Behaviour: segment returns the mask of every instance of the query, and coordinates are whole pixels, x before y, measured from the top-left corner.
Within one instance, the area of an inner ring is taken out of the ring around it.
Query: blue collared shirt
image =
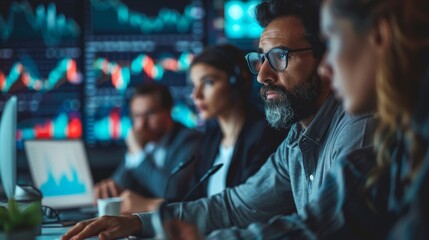
[[[208,233],[215,230],[234,226],[243,228],[254,222],[264,222],[274,216],[294,213],[305,214],[305,205],[318,197],[318,193],[325,181],[331,168],[340,157],[344,156],[352,150],[361,148],[370,145],[372,141],[372,135],[375,122],[371,115],[359,116],[351,116],[344,111],[340,102],[329,96],[308,127],[304,130],[299,123],[293,125],[288,136],[279,147],[276,152],[272,154],[260,170],[243,184],[225,191],[217,195],[192,202],[172,204],[168,206],[171,211],[177,218],[181,218],[187,222],[196,224],[201,232]],[[138,215],[142,221],[143,236],[152,236],[153,232],[150,221],[151,213],[142,213]]]

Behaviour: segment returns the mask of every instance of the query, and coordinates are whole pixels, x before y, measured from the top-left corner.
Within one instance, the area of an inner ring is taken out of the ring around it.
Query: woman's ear
[[[374,49],[378,52],[380,53],[384,53],[388,48],[390,44],[391,40],[391,33],[389,25],[386,19],[381,19],[378,23],[373,29],[369,35],[370,39],[370,44],[373,45]]]

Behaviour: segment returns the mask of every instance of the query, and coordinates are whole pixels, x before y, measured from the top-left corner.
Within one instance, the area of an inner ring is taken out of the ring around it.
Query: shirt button
[[[314,180],[314,176],[312,175],[309,176],[310,181],[313,181]]]

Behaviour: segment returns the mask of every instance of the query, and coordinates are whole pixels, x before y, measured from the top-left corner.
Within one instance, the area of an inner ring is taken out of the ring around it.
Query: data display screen
[[[84,54],[82,50],[83,28],[83,15],[80,10],[83,6],[83,1],[61,1],[61,5],[52,1],[1,1],[0,6],[0,109],[2,109],[6,100],[12,95],[16,95],[18,99],[18,148],[22,148],[22,140],[46,138],[65,139],[81,138],[83,136],[82,93],[84,87],[83,60]]]
[[[187,71],[193,56],[203,49],[205,11],[200,0],[175,1],[144,1],[126,0],[14,1],[7,0],[0,2],[0,111],[11,94],[18,96],[18,147],[22,148],[24,139],[69,139],[82,138],[90,146],[109,146],[113,144],[122,144],[131,125],[129,117],[129,102],[134,87],[145,83],[158,82],[169,86],[175,101],[172,114],[174,119],[191,127],[195,126],[196,118],[189,96],[191,89],[187,80]]]

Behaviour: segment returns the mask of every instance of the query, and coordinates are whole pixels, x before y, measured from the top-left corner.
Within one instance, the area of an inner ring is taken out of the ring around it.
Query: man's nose
[[[134,128],[137,130],[142,130],[146,128],[147,128],[147,122],[148,122],[146,117],[144,116],[139,116],[138,118],[134,120]]]
[[[260,71],[259,72],[257,76],[257,81],[262,84],[266,85],[273,84],[271,83],[275,82],[276,76],[276,74],[269,64],[267,60],[265,60],[261,65]]]

